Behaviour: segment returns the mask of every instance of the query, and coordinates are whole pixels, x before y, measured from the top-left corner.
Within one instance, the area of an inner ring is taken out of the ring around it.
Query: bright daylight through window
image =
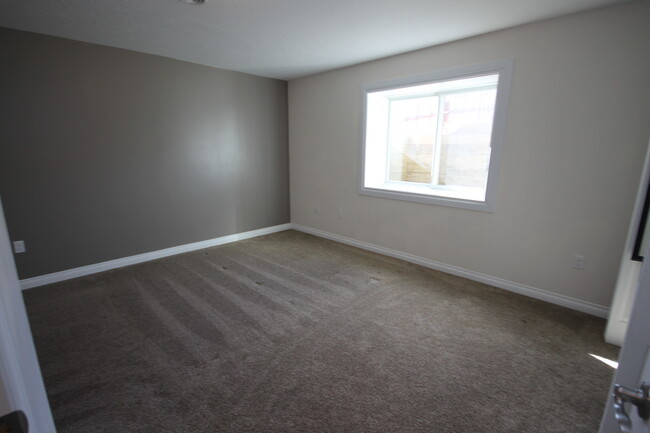
[[[482,210],[492,210],[501,143],[504,134],[512,61],[504,61],[405,79],[364,85],[365,116],[361,194]]]

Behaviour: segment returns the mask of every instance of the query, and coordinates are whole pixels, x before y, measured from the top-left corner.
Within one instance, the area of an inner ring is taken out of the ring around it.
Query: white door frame
[[[643,207],[650,179],[650,143],[649,143],[639,187],[622,258],[605,334],[605,339],[608,343],[622,346],[637,289],[642,263],[631,260],[639,226]]]
[[[30,433],[56,433],[41,374],[16,270],[1,202],[0,200],[0,411],[0,415],[16,410],[23,410],[28,418]]]
[[[647,309],[650,304],[650,260],[646,259],[642,268],[636,296],[631,313],[627,331],[620,355],[618,368],[613,378],[612,385],[601,423],[600,433],[618,433],[619,431],[614,415],[612,389],[614,383],[618,383],[629,388],[635,389],[639,387],[642,381],[647,381],[650,374],[650,336],[647,332],[650,328],[650,316]],[[628,414],[633,419],[633,432],[650,432],[650,425],[646,420],[645,422],[636,416],[637,409],[628,404]],[[646,250],[646,254],[650,252],[650,250]]]

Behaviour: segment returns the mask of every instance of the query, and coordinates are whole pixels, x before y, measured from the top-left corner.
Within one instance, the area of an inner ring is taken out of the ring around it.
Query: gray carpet
[[[613,370],[588,354],[616,359],[618,349],[602,342],[603,320],[484,285],[297,232],[288,231],[124,268],[26,291],[25,298],[46,385],[59,433],[129,432],[502,432],[597,432]]]

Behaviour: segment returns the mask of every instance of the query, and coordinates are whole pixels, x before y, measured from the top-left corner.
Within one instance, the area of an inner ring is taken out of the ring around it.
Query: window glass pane
[[[430,184],[432,180],[432,168],[438,118],[438,96],[390,101],[389,138],[389,180],[423,183]]]
[[[376,197],[450,206],[476,210],[493,211],[498,166],[505,129],[505,119],[510,88],[513,60],[506,60],[378,82],[363,84],[366,98],[363,102],[365,110],[362,150],[360,194]]]
[[[490,144],[494,114],[496,95],[496,89],[483,90],[449,94],[443,96],[443,113],[439,159],[436,169],[435,184],[458,187],[485,188],[490,156]]]

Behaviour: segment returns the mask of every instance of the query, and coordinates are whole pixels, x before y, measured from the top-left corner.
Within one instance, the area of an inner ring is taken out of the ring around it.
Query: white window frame
[[[428,204],[448,206],[481,211],[494,212],[496,203],[496,192],[503,142],[505,137],[506,123],[514,62],[513,58],[486,63],[438,71],[426,74],[363,84],[362,89],[362,119],[359,194],[368,196],[409,201]],[[408,182],[388,182],[380,187],[365,187],[366,158],[367,108],[368,93],[414,86],[437,82],[476,77],[494,74],[499,74],[491,141],[491,148],[485,194],[485,200],[475,200],[456,198],[447,195],[444,188],[432,188],[426,185],[419,185]],[[403,188],[399,184],[404,184]]]

